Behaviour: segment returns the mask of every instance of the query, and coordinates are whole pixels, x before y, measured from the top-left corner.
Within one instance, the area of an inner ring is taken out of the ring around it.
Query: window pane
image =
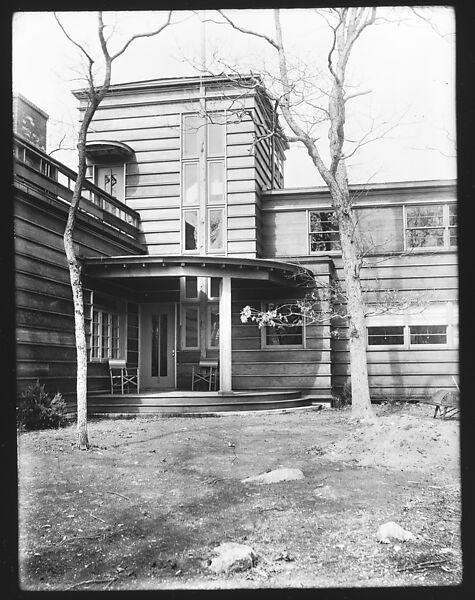
[[[219,347],[219,311],[218,307],[212,307],[209,314],[210,316],[210,347]]]
[[[225,122],[223,113],[214,113],[209,115],[208,128],[208,156],[224,156],[225,152]]]
[[[435,227],[443,225],[443,205],[433,205],[429,206],[409,206],[406,208],[407,222],[407,227]]]
[[[404,326],[390,326],[388,327],[367,327],[368,335],[368,345],[404,345]]]
[[[192,307],[185,307],[184,313],[185,317],[185,347],[192,348],[198,347],[198,308]]]
[[[157,314],[152,315],[151,342],[151,377],[158,377],[158,367],[159,345],[159,319]]]
[[[281,320],[286,321],[282,325],[270,326],[266,326],[266,345],[297,345],[301,346],[303,343],[303,329],[301,324],[296,324],[301,322],[301,317],[297,314],[292,314],[293,310],[298,313],[298,306],[288,306],[268,305],[268,310],[276,309],[281,316]]]
[[[410,326],[410,344],[447,344],[447,326],[443,325],[439,326]]]
[[[224,161],[210,161],[208,164],[208,203],[213,204],[222,204],[224,201],[224,195],[225,191],[224,184]]]
[[[183,158],[194,158],[198,156],[198,145],[199,123],[199,119],[198,115],[183,115]]]
[[[213,209],[209,211],[209,250],[219,250],[223,249],[223,209]]]
[[[198,179],[198,163],[185,163],[183,166],[183,205],[197,205],[199,202]]]
[[[168,373],[168,355],[167,348],[168,326],[168,319],[166,314],[160,314],[160,326],[159,357],[160,355],[159,373],[160,377],[166,377]]]
[[[449,204],[449,225],[452,226],[456,226],[457,224],[457,208],[455,204],[451,204],[450,206]]]
[[[198,297],[197,277],[185,277],[185,298],[190,299],[194,299]]]
[[[449,242],[450,246],[457,246],[457,229],[454,227],[450,227],[449,230]]]
[[[197,227],[198,215],[197,211],[184,211],[185,241],[185,250],[196,250],[198,247],[198,231]]]
[[[442,228],[434,229],[436,228],[424,228],[422,229],[411,229],[407,231],[407,243],[409,247],[417,248],[418,247],[440,247],[444,246],[444,229]]]
[[[333,212],[310,212],[310,244],[311,252],[338,250],[341,248],[336,218]]]
[[[212,277],[210,281],[210,296],[214,298],[218,298],[219,296],[219,289],[221,278],[216,277]]]

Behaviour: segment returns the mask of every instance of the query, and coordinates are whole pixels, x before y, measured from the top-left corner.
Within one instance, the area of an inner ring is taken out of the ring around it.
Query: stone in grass
[[[256,483],[269,484],[284,481],[299,480],[304,479],[305,476],[301,470],[296,468],[279,468],[266,473],[251,477],[242,480],[242,483]]]
[[[387,544],[390,543],[390,539],[393,538],[398,540],[403,541],[415,540],[415,536],[410,531],[405,530],[396,523],[392,521],[384,524],[379,527],[376,535],[378,542]]]
[[[257,556],[253,549],[249,546],[233,542],[226,542],[213,549],[218,556],[213,559],[209,567],[214,573],[229,573],[243,571],[251,568],[256,564]]]

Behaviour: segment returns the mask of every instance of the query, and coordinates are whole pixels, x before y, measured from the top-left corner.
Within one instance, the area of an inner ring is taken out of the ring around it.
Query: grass
[[[439,444],[456,430],[457,424],[431,419],[431,409],[407,416],[400,435],[405,435],[404,463],[368,464],[357,448],[367,431],[354,423],[345,411],[300,411],[295,413],[230,415],[219,418],[146,418],[93,420],[88,427],[93,449],[85,453],[75,449],[75,427],[19,434],[20,566],[21,588],[28,590],[109,590],[174,588],[331,587],[423,585],[449,585],[461,582],[459,479],[456,456],[440,470],[415,458],[412,468],[409,460],[411,452],[421,459],[420,449],[410,447],[419,427],[434,434],[432,444]],[[249,544],[259,555],[257,566],[247,572],[216,576],[208,568],[215,547],[226,540]],[[245,484],[240,480],[282,466],[302,468],[306,479],[269,485]],[[375,537],[378,526],[392,519],[416,535],[416,542],[377,544]],[[394,419],[406,414],[379,407],[380,422],[395,430]]]

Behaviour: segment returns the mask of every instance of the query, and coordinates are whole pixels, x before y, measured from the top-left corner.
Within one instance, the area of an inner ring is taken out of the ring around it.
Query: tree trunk
[[[352,412],[355,417],[366,420],[374,420],[374,414],[372,410],[369,389],[366,350],[366,332],[364,306],[359,269],[359,263],[354,239],[355,237],[354,231],[355,225],[351,210],[347,211],[344,206],[336,212],[339,216],[340,237],[342,250],[342,257],[347,299],[347,311],[350,316],[349,321],[350,374],[351,380]]]
[[[77,372],[76,385],[77,407],[77,445],[80,450],[87,450],[89,446],[87,427],[87,349],[85,325],[81,266],[76,256],[73,236],[86,168],[85,153],[86,127],[82,125],[78,145],[78,173],[63,238],[64,246],[69,270],[74,309],[76,350],[77,354]]]
[[[82,282],[81,271],[81,267],[77,260],[74,250],[74,243],[72,237],[72,232],[67,227],[64,236],[64,243],[69,269],[74,308],[75,332],[77,359],[77,377],[76,384],[77,406],[77,446],[82,450],[88,450],[89,444],[87,429],[87,350],[85,326]]]

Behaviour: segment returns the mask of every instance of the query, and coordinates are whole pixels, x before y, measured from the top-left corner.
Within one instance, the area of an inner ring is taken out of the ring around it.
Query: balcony
[[[25,140],[15,135],[13,144],[15,184],[19,187],[28,190],[34,189],[67,204],[71,203],[77,173],[49,156]],[[85,179],[79,206],[79,211],[117,230],[126,236],[137,239],[140,218],[138,213],[89,181]]]

